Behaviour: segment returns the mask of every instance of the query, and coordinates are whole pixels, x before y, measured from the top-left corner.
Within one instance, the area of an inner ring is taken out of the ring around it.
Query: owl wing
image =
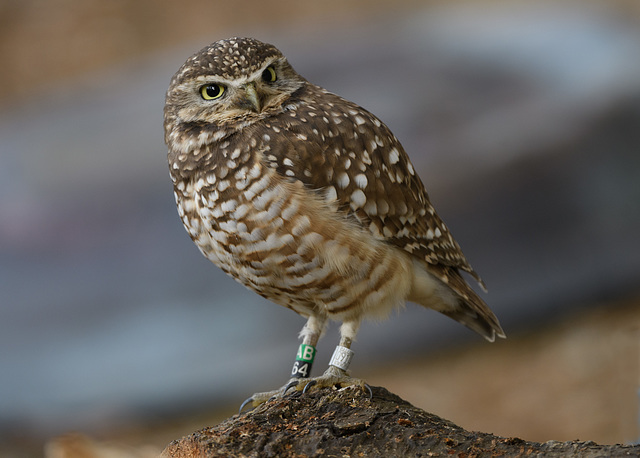
[[[306,103],[290,104],[289,110],[264,125],[265,131],[285,131],[269,140],[269,149],[265,153],[268,164],[284,176],[302,181],[307,187],[318,192],[379,239],[384,240],[425,261],[433,274],[447,282],[447,272],[458,269],[468,272],[484,287],[482,281],[469,264],[459,246],[433,208],[423,185],[399,141],[383,123],[371,113],[354,104],[318,87],[309,85]]]

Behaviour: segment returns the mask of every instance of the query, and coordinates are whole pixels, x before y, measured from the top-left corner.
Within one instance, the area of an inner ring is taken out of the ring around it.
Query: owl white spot
[[[211,173],[206,176],[206,180],[209,184],[214,185],[217,179],[215,175],[216,174]]]
[[[259,180],[253,183],[244,193],[245,198],[250,201],[253,200],[256,195],[261,192],[268,186],[270,179],[268,175],[265,175]]]
[[[237,207],[233,215],[233,218],[237,220],[241,219],[245,217],[249,211],[250,207],[246,204],[242,204]]]
[[[180,209],[184,212],[188,213],[194,211],[196,208],[196,203],[194,200],[190,199],[185,199],[181,204]]]
[[[436,238],[442,237],[441,236],[442,234],[439,228],[437,226],[434,231],[434,234]]]
[[[409,243],[411,244],[407,244],[404,246],[404,250],[410,253],[411,253],[415,250],[416,246],[416,244],[414,243]]]
[[[263,140],[266,142],[269,142],[271,139],[269,135],[268,134],[264,134],[263,136]]]
[[[257,178],[260,175],[261,171],[261,166],[257,163],[252,166],[248,173],[248,178],[253,179]]]
[[[230,185],[230,182],[227,180],[223,180],[218,183],[218,191],[222,192],[226,190]]]
[[[230,159],[234,160],[238,158],[239,157],[241,153],[241,149],[239,148],[235,148],[230,157]]]
[[[344,166],[345,170],[348,170],[350,168],[351,164],[351,161],[348,157],[346,160],[345,158]]]
[[[377,206],[374,200],[367,200],[366,204],[364,205],[363,209],[367,215],[372,216],[376,216],[377,214]]]
[[[282,191],[280,188],[273,187],[264,191],[253,199],[253,202],[256,209],[260,210],[264,210],[271,206],[274,202],[279,196]]]
[[[203,178],[199,178],[196,183],[195,188],[196,192],[202,189],[205,185],[205,181]]]
[[[255,242],[264,239],[264,233],[262,228],[256,227],[255,229],[248,234],[243,234],[245,240],[249,242]]]
[[[220,229],[228,233],[235,233],[237,230],[237,226],[236,221],[232,220],[227,220],[229,221],[224,221],[220,223],[219,224]]]
[[[218,179],[222,179],[226,177],[228,175],[229,171],[229,169],[225,166],[221,166],[217,168],[217,173]]]
[[[296,199],[291,199],[291,200],[288,206],[282,210],[281,217],[285,220],[289,220],[298,212],[299,206],[299,201]]]
[[[378,146],[377,142],[373,140],[371,141],[370,142],[370,149],[371,151],[375,151]]]
[[[244,190],[248,185],[251,181],[246,176],[237,177],[237,180],[235,184],[236,189],[240,191]]]
[[[407,168],[410,175],[414,176],[415,175],[415,171],[411,163],[409,161],[407,164]]]
[[[197,237],[199,234],[200,233],[199,228],[191,227],[188,231],[191,236],[193,237]]]
[[[213,190],[207,194],[206,197],[206,205],[210,207],[212,207],[217,204],[216,203],[218,198],[219,198],[219,194],[217,190]],[[205,196],[202,196],[202,203],[205,204]]]
[[[326,188],[325,196],[325,200],[328,202],[333,202],[333,201],[337,200],[337,193],[335,187],[331,186],[330,186]]]
[[[217,141],[221,139],[227,135],[227,132],[224,130],[219,130],[213,134],[212,139],[213,141]]]
[[[221,210],[226,213],[232,211],[234,211],[237,207],[238,202],[234,199],[230,199],[221,203]]]
[[[384,226],[383,229],[383,235],[388,238],[393,237],[393,232],[386,226]]]
[[[295,177],[295,172],[291,170],[286,170],[285,172],[285,176],[286,175],[290,177]]]
[[[343,172],[338,175],[337,180],[337,184],[341,189],[345,189],[349,184],[350,183],[350,179],[347,173]]]
[[[211,213],[210,213],[213,218],[219,218],[224,215],[224,214],[220,207],[216,207],[211,209]]]
[[[359,174],[354,177],[355,184],[361,189],[365,189],[368,183],[368,180],[365,174]]]
[[[351,194],[350,198],[351,202],[350,205],[353,210],[355,210],[364,206],[366,202],[367,201],[366,196],[362,190],[358,189]]]
[[[397,149],[396,148],[392,148],[390,151],[388,156],[390,165],[391,164],[395,164],[398,163],[399,159],[399,153]]]
[[[380,120],[374,117],[373,120],[374,125],[377,127],[381,127],[381,123]]]
[[[429,240],[433,240],[434,238],[434,231],[432,229],[428,229],[426,234],[426,238]]]
[[[285,166],[292,167],[294,166],[294,163],[289,158],[285,158],[283,161],[283,163]]]
[[[357,125],[361,125],[365,123],[366,121],[362,116],[358,115],[354,117],[354,119]]]
[[[216,241],[222,244],[226,245],[227,243],[228,238],[226,233],[221,231],[211,231],[210,234],[211,238]]]
[[[372,164],[371,156],[370,156],[369,152],[363,150],[362,159],[363,164],[361,164],[360,163],[359,168],[364,171],[365,169],[366,168],[362,165],[364,164],[366,164],[368,165]]]
[[[247,177],[247,172],[248,170],[246,166],[243,166],[235,172],[234,177],[237,180],[245,180]]]
[[[267,251],[276,250],[284,246],[287,241],[287,239],[283,237],[279,237],[276,233],[270,233],[265,240],[260,240],[255,243],[252,247],[252,251],[256,252],[263,251]]]
[[[234,169],[237,165],[237,164],[235,161],[231,160],[228,161],[227,162],[227,167],[230,169]]]
[[[373,235],[377,237],[381,237],[382,235],[377,225],[373,222],[371,222],[369,226],[369,230]]]

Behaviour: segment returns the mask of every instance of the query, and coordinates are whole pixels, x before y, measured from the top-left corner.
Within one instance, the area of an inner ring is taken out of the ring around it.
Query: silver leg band
[[[345,371],[349,368],[354,352],[348,348],[338,345],[335,349],[330,361],[328,365],[334,366]]]

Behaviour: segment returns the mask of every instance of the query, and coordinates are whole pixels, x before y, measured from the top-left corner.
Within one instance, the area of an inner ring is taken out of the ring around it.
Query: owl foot
[[[298,391],[302,390],[306,384],[299,378],[292,378],[289,382],[279,389],[266,392],[255,393],[244,401],[240,407],[239,412],[240,414],[248,404],[252,409],[272,399],[276,399],[284,397],[290,389],[294,388]],[[299,383],[303,385],[299,389],[298,387]]]
[[[254,394],[243,402],[239,410],[241,414],[245,407],[249,406],[253,409],[266,402],[272,399],[283,398],[290,390],[299,391],[306,394],[312,388],[317,389],[338,387],[341,389],[353,386],[359,387],[368,394],[370,400],[372,397],[372,390],[363,380],[351,377],[343,370],[334,366],[330,366],[322,376],[307,379],[305,378],[293,378],[285,385],[281,388],[273,391],[263,392]]]
[[[368,393],[370,400],[372,397],[372,389],[362,380],[348,376],[346,371],[334,366],[329,366],[329,367],[322,376],[312,378],[307,380],[302,389],[299,384],[296,389],[306,393],[313,388],[332,388],[336,387],[341,389],[353,386],[359,387],[364,391]]]

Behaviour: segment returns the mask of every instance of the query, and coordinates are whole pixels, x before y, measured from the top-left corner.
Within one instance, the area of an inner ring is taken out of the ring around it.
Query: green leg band
[[[316,348],[314,346],[305,344],[301,344],[298,350],[291,374],[291,378],[309,378],[316,352]]]

